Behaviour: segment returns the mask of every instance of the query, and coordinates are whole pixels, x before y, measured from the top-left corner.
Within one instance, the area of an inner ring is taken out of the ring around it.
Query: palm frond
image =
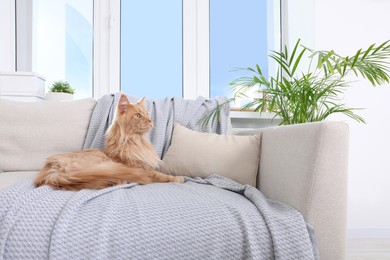
[[[226,101],[222,103],[217,105],[216,107],[209,111],[205,113],[197,123],[197,125],[201,127],[202,129],[206,129],[208,127],[206,126],[212,125],[216,122],[219,122],[221,117],[221,111],[229,104],[233,101],[234,101],[234,98],[231,98]]]
[[[241,110],[253,109],[261,114],[265,107],[281,120],[281,124],[290,124],[322,121],[332,114],[341,113],[360,123],[365,123],[365,119],[355,113],[359,108],[350,108],[341,102],[344,91],[351,86],[350,76],[361,77],[369,81],[372,86],[380,85],[390,82],[390,40],[377,45],[372,43],[367,49],[360,48],[351,56],[341,56],[333,50],[327,51],[317,51],[303,46],[298,39],[290,53],[286,45],[279,51],[271,51],[269,57],[279,66],[275,76],[266,77],[257,63],[254,67],[240,68],[240,70],[247,71],[250,75],[235,79],[230,83],[233,96],[228,102],[241,98],[251,99],[249,103],[242,105]],[[207,115],[202,122],[203,126],[212,123],[219,119],[222,104]],[[300,66],[306,58],[309,62],[309,67],[306,73],[300,71]],[[261,97],[248,97],[248,91],[261,91],[265,94]]]

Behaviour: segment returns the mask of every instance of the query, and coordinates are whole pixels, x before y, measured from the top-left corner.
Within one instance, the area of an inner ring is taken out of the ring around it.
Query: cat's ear
[[[144,100],[145,102],[146,97],[143,97],[143,98],[139,100],[136,104],[139,105],[137,104],[141,105],[144,105]]]
[[[127,109],[129,105],[131,105],[128,100],[126,96],[127,95],[121,94],[120,99],[118,105],[118,110],[120,113],[124,113]]]

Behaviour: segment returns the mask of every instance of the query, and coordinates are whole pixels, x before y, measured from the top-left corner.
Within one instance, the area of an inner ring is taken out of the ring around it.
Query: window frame
[[[194,99],[199,96],[209,97],[209,2],[202,0],[183,0],[183,97],[189,99]],[[109,93],[120,91],[120,0],[94,0],[94,64],[93,77],[94,87],[93,96],[97,98]]]
[[[93,7],[93,70],[93,97],[97,99],[106,94],[118,92],[120,91],[120,0],[94,0]]]
[[[182,0],[183,12],[183,97],[187,99],[194,99],[200,96],[209,97],[210,93],[210,50],[209,46],[210,40],[210,33],[209,0]],[[105,94],[120,91],[120,0],[94,0],[94,97],[98,98]],[[280,14],[281,6],[281,1],[268,0],[268,6],[272,5],[273,12],[278,12],[278,15],[274,15],[272,22],[276,28],[281,28]],[[268,38],[272,46],[280,46],[281,38],[281,30],[278,29],[278,33],[273,32],[273,37]],[[276,71],[273,64],[269,64],[269,72]]]
[[[209,45],[210,41],[209,28],[209,0],[182,0],[183,10],[183,70],[182,74],[183,78],[183,97],[187,99],[194,99],[200,96],[209,97],[210,73],[210,50]],[[121,0],[93,0],[93,81],[92,96],[97,99],[106,94],[120,92],[120,14]],[[28,64],[29,59],[31,60],[32,55],[30,47],[29,52],[18,53],[18,49],[15,49],[17,60],[20,67],[22,63],[21,60]],[[274,46],[279,46],[282,38],[282,30],[279,34],[270,39]],[[274,10],[281,10],[282,1],[266,0],[273,5]],[[29,42],[28,33],[24,36],[18,34],[17,43]],[[280,18],[275,17],[273,22],[279,29],[281,26]],[[16,12],[16,0],[8,0],[9,3],[13,3]],[[15,26],[14,34],[17,34]]]

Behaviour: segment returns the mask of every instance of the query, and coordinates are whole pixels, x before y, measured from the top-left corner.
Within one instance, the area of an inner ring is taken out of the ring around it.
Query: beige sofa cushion
[[[221,135],[195,132],[175,123],[171,144],[163,159],[160,169],[163,173],[174,175],[183,175],[193,177],[206,177],[212,174],[217,174],[225,176],[243,184],[249,184],[255,187],[260,155],[260,135],[247,136]]]
[[[0,172],[0,190],[4,188],[12,186],[30,179],[32,179],[36,176],[38,172],[36,171],[18,171],[14,172]]]
[[[0,100],[0,170],[5,171],[24,171],[39,170],[48,156],[58,153],[81,150],[86,134],[92,111],[96,103],[95,99],[90,98],[81,100],[58,102],[43,102],[29,103]]]

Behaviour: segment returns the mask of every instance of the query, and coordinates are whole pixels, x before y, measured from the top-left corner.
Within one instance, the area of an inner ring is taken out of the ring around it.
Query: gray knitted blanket
[[[213,109],[218,105],[224,104],[227,100],[225,97],[217,97],[214,99],[207,99],[201,96],[195,100],[190,100],[177,97],[168,97],[164,99],[146,99],[145,105],[154,123],[154,127],[148,135],[148,136],[158,155],[162,158],[169,146],[172,134],[174,124],[178,123],[190,129],[205,132],[212,132],[220,134],[226,134],[227,130],[227,123],[229,115],[229,106],[225,105],[220,114],[220,120],[212,125],[210,124],[204,127],[200,128],[198,122],[205,114]],[[96,105],[92,114],[90,124],[84,144],[83,149],[96,148],[100,148],[104,146],[104,134],[114,118],[114,114],[121,94],[117,93],[116,94],[106,95],[101,98]],[[139,99],[135,97],[127,97],[131,103],[136,103]]]
[[[301,215],[295,210],[281,203],[269,201],[254,187],[240,184],[215,174],[205,179],[194,179],[188,178],[184,184],[174,183],[160,183],[145,185],[129,184],[98,190],[83,190],[78,192],[53,190],[46,186],[36,188],[29,182],[5,189],[0,192],[0,259],[163,259],[317,259],[311,236]]]

